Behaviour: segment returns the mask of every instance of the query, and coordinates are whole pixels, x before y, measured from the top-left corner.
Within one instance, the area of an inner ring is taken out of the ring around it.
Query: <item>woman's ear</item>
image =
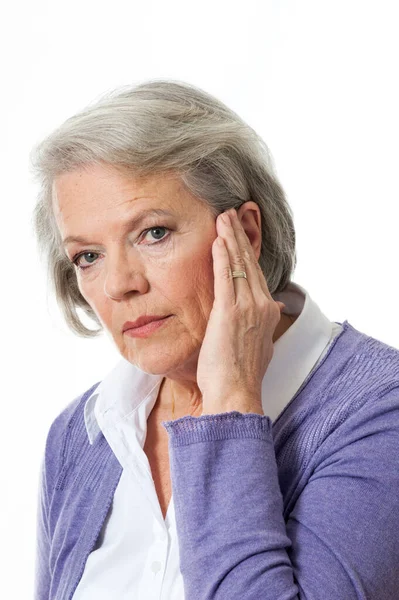
[[[245,232],[250,242],[257,260],[259,260],[261,249],[262,238],[260,209],[256,203],[252,201],[247,201],[241,205],[237,211],[237,215]]]

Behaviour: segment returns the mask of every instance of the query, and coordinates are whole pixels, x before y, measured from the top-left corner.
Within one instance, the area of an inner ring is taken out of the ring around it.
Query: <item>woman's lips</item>
[[[164,325],[173,315],[169,315],[169,316],[157,321],[153,321],[144,325],[140,327],[134,328],[129,329],[124,332],[127,336],[132,337],[146,337],[156,330]]]

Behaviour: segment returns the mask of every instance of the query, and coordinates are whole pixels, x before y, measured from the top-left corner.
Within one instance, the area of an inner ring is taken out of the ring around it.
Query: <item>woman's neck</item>
[[[178,381],[165,377],[162,382],[158,395],[157,404],[155,406],[164,420],[174,420],[181,417],[190,415],[193,416],[201,416],[202,410],[202,395],[197,385],[190,382],[185,386],[180,380]]]

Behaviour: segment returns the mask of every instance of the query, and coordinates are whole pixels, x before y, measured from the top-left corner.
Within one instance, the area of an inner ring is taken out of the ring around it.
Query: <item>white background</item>
[[[262,135],[274,157],[277,171],[294,213],[297,236],[298,265],[293,280],[305,287],[330,320],[342,322],[346,319],[356,328],[399,349],[398,300],[398,249],[399,192],[398,173],[399,95],[398,91],[399,21],[395,1],[249,0],[236,4],[230,1],[115,1],[102,4],[96,0],[24,2],[9,4],[2,16],[1,55],[2,80],[1,101],[1,256],[2,260],[1,297],[2,364],[1,377],[1,502],[2,598],[30,598],[33,594],[36,498],[40,464],[49,425],[66,404],[105,376],[120,357],[106,335],[96,340],[79,339],[66,328],[51,297],[46,293],[46,280],[33,238],[31,220],[37,190],[28,166],[32,146],[77,111],[109,89],[154,78],[170,78],[190,82],[219,97]]]

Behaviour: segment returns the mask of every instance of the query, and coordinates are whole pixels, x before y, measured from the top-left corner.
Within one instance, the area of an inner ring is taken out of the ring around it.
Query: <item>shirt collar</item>
[[[264,411],[273,421],[277,418],[299,389],[329,344],[337,330],[342,330],[341,326],[328,319],[303,287],[291,281],[281,293],[275,294],[273,298],[286,304],[286,308],[283,312],[298,317],[285,333],[275,342],[273,356],[266,371],[262,384],[262,403]]]
[[[264,413],[274,421],[296,393],[328,344],[332,336],[334,323],[330,322],[304,288],[291,281],[282,292],[273,295],[274,300],[283,302],[286,306],[283,312],[297,318],[285,333],[275,342],[273,356],[266,371],[262,384],[262,401]],[[135,410],[151,396],[154,396],[154,389],[160,386],[164,376],[146,373],[122,358],[88,398],[84,408],[84,419],[89,440],[92,445],[100,430],[94,408],[104,414],[109,410],[114,409],[123,417]]]

